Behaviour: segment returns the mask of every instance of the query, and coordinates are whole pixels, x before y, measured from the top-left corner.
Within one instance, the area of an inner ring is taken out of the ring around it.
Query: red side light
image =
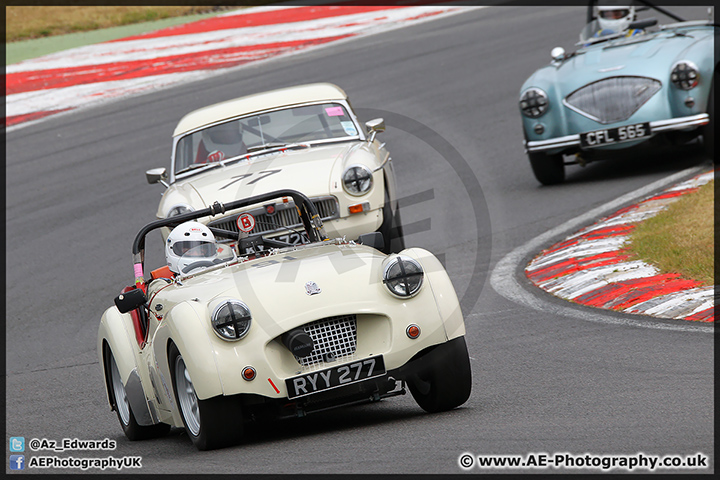
[[[354,214],[363,212],[363,205],[361,204],[355,204],[357,205],[353,205],[349,206],[349,210],[350,214]]]
[[[406,332],[407,336],[412,339],[414,339],[418,338],[420,334],[420,327],[414,324],[412,324],[407,327]]]
[[[256,376],[256,372],[254,368],[250,366],[248,366],[242,369],[242,376],[244,380],[248,381],[252,381],[255,377]]]

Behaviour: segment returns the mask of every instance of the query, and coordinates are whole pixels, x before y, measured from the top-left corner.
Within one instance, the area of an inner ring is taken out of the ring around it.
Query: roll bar
[[[270,192],[223,204],[216,201],[207,208],[155,221],[144,226],[135,237],[132,248],[133,260],[136,286],[141,289],[144,285],[144,275],[143,271],[144,263],[145,238],[148,233],[159,228],[166,227],[173,228],[185,222],[208,216],[215,216],[233,210],[281,197],[292,197],[305,230],[311,243],[324,240],[325,235],[320,216],[315,206],[306,196],[297,190],[285,189]]]

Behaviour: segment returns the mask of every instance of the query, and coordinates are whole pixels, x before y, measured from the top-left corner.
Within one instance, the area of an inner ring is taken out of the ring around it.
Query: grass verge
[[[714,179],[695,192],[684,195],[677,201],[669,205],[667,209],[653,217],[638,224],[630,237],[629,252],[635,257],[655,266],[663,273],[679,273],[684,277],[702,282],[705,286],[714,286]]]
[[[106,28],[159,20],[167,18],[208,13],[232,9],[240,8],[242,1],[235,6],[104,6],[6,6],[6,43],[73,33],[90,31]]]

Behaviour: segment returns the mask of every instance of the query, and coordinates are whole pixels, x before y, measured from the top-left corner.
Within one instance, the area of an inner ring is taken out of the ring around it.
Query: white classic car
[[[162,435],[172,426],[183,427],[198,449],[212,449],[238,442],[248,421],[269,418],[302,417],[313,412],[352,403],[371,402],[410,391],[419,406],[430,413],[457,408],[469,398],[472,383],[463,316],[451,281],[438,259],[425,249],[409,248],[388,256],[377,249],[384,244],[381,233],[373,232],[359,236],[358,242],[326,238],[320,216],[309,198],[294,190],[280,190],[154,221],[141,229],[133,244],[135,287],[127,286],[103,314],[98,333],[97,348],[108,400],[129,440],[135,440]],[[173,275],[166,267],[155,270],[146,278],[145,236],[159,228],[172,228],[200,218],[235,213],[264,202],[291,197],[309,243],[292,245],[265,234],[247,234],[209,227],[213,235],[237,240],[236,249],[219,242],[204,250],[212,259],[197,260],[190,249],[182,258],[191,259]]]
[[[361,126],[344,91],[330,83],[318,83],[275,90],[230,100],[193,111],[181,119],[174,131],[170,172],[165,168],[155,168],[145,172],[149,183],[161,183],[167,188],[159,205],[157,219],[207,207],[209,199],[226,202],[282,188],[296,188],[308,195],[320,213],[330,237],[356,238],[361,234],[376,231],[383,233],[386,243],[382,250],[387,253],[404,248],[393,169],[388,151],[374,137],[385,129],[384,119],[374,119]],[[293,243],[303,242],[291,229],[298,226],[299,220],[290,204],[267,204],[251,212],[257,222],[252,233],[271,233]],[[236,215],[212,219],[213,226],[237,231]],[[162,233],[165,239],[169,232],[166,228]]]

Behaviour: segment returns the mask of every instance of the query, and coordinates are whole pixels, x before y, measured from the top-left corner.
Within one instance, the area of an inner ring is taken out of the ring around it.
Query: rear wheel
[[[409,377],[407,383],[413,397],[420,407],[426,411],[432,413],[450,410],[466,402],[471,392],[472,378],[468,352],[464,337],[460,337],[435,348],[425,360],[423,368]]]
[[[548,155],[541,153],[529,153],[528,155],[533,172],[537,180],[544,185],[551,185],[561,183],[565,180],[565,171],[564,162],[562,154]]]
[[[195,391],[191,377],[184,360],[174,343],[170,348],[169,357],[175,396],[186,431],[195,445],[200,450],[209,450],[223,447],[236,443],[242,438],[243,428],[243,419],[240,406],[234,397],[219,396],[204,400],[199,399]]]
[[[714,117],[714,76],[711,84],[707,107],[707,112],[710,118],[710,122],[704,126],[702,131],[703,141],[703,147],[707,155],[714,161],[714,147],[715,139],[714,126],[715,122]]]
[[[118,367],[111,352],[108,349],[109,357],[109,374],[117,416],[123,430],[127,438],[132,441],[140,440],[158,437],[166,434],[170,429],[170,425],[162,423],[154,425],[144,426],[137,423],[136,419],[128,400],[126,391],[121,379]]]

